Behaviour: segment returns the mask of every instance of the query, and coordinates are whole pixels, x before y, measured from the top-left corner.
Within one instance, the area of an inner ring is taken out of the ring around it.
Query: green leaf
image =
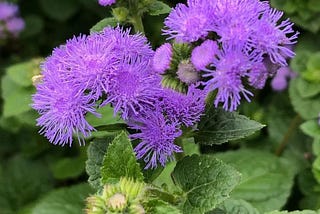
[[[118,23],[116,19],[112,17],[107,17],[109,18],[105,18],[100,21],[93,26],[90,30],[90,32],[91,34],[95,32],[99,32],[103,30],[104,28],[109,26],[113,27],[117,26]]]
[[[80,7],[80,5],[78,1],[76,0],[67,0],[69,1],[61,0],[40,0],[40,4],[45,14],[49,17],[56,20],[61,21],[65,21],[73,16],[77,12]]]
[[[148,9],[149,15],[156,16],[163,14],[166,14],[170,13],[171,9],[170,6],[169,6],[161,1],[160,1],[154,0],[156,1],[153,1],[150,5]]]
[[[286,202],[290,194],[291,188],[293,184],[294,172],[294,168],[286,159],[280,158],[272,154],[258,150],[241,149],[241,150],[216,154],[215,157],[219,158],[233,166],[243,175],[240,184],[232,191],[231,197],[235,199],[243,199],[250,203],[261,212],[265,212],[281,208]]]
[[[300,211],[294,211],[290,212],[286,211],[274,211],[266,213],[267,214],[317,214],[318,212],[310,210],[304,210]]]
[[[312,171],[314,175],[315,178],[320,185],[320,157],[319,155],[313,163],[312,167]]]
[[[320,92],[320,84],[318,83],[310,82],[305,80],[301,78],[298,78],[297,83],[297,89],[299,93],[302,98],[310,98],[319,94]]]
[[[178,162],[172,174],[173,179],[178,186],[184,191],[183,213],[197,214],[204,213],[211,210],[226,199],[228,198],[230,193],[239,182],[240,180],[240,174],[234,168],[211,156],[203,155],[204,156],[195,155],[188,156]]]
[[[41,58],[36,58],[29,61],[16,64],[15,64],[11,66],[6,69],[7,74],[9,75],[11,80],[12,80],[17,84],[24,87],[32,86],[32,78],[34,75],[38,75],[40,72],[39,66],[41,61],[44,60]]]
[[[320,126],[317,120],[311,120],[304,122],[300,127],[305,134],[314,138],[320,138]]]
[[[255,208],[249,203],[243,200],[238,200],[230,198],[226,200],[221,204],[217,207],[221,210],[226,214],[260,214],[258,210]]]
[[[108,183],[111,180],[117,180],[123,177],[128,177],[133,178],[139,181],[143,181],[144,178],[132,147],[130,140],[125,132],[121,132],[118,136],[114,138],[113,142],[108,146],[107,152],[103,160],[103,163],[101,169],[101,182],[104,184]]]
[[[57,179],[63,179],[76,178],[81,175],[84,171],[85,165],[85,158],[81,156],[73,158],[68,158],[70,157],[59,159],[58,161],[51,165],[51,169],[53,173],[53,176]]]
[[[85,206],[84,202],[87,197],[94,192],[92,190],[88,184],[79,184],[67,188],[63,188],[50,192],[43,198],[39,202],[33,209],[32,214],[77,214],[82,213]]]
[[[104,107],[97,109],[97,113],[101,114],[101,117],[99,118],[92,114],[87,114],[86,119],[91,126],[96,127],[101,126],[105,126],[119,123],[123,123],[123,121],[119,116],[119,115],[114,116],[114,112],[113,108],[109,105],[104,106]]]
[[[311,119],[318,118],[319,111],[320,107],[320,95],[310,98],[303,98],[300,94],[297,88],[298,81],[297,78],[290,81],[289,92],[291,102],[296,112],[298,112],[303,118],[307,120]]]
[[[166,190],[172,193],[178,190],[171,177],[171,173],[172,173],[176,165],[176,162],[174,161],[170,161],[172,162],[167,163],[165,167],[161,173],[152,183],[156,186],[161,187]]]
[[[34,162],[18,156],[7,162],[5,168],[1,174],[0,181],[0,207],[2,212],[5,208],[9,211],[7,212],[11,211],[15,214],[18,209],[35,200],[41,195],[49,191],[53,188],[53,181],[49,171],[43,163],[38,162]]]
[[[112,141],[115,138],[112,136],[108,136],[103,139],[97,139],[90,143],[90,144],[87,151],[88,160],[86,162],[86,169],[87,173],[89,176],[88,181],[91,186],[97,190],[100,190],[103,186],[100,181],[101,179],[101,174],[100,169],[102,165],[104,155],[105,155],[108,146]]]
[[[143,204],[146,209],[147,213],[158,214],[171,214],[169,213],[178,214],[182,214],[182,212],[176,207],[168,203],[161,200],[155,199],[151,199],[153,200],[148,200],[147,202]]]
[[[198,143],[208,145],[217,144],[221,144],[227,142],[231,140],[235,140],[243,138],[250,135],[264,127],[265,126],[261,124],[235,112],[227,112],[219,108],[211,108],[201,120],[198,125],[199,131],[196,132],[195,141]]]

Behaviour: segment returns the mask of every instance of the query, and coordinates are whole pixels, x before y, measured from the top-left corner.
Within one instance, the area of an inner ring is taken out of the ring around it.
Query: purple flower
[[[164,73],[164,71],[170,68],[170,65],[172,57],[173,52],[172,51],[172,47],[170,43],[166,43],[162,45],[155,51],[155,53],[153,59],[153,70],[161,74],[162,73]]]
[[[182,132],[179,128],[179,124],[177,122],[166,119],[160,109],[154,109],[156,110],[146,112],[145,114],[130,120],[129,124],[132,129],[140,130],[140,133],[129,135],[133,139],[141,139],[141,142],[136,146],[134,150],[138,159],[144,158],[144,161],[147,163],[145,168],[156,168],[159,162],[163,166],[170,160],[174,159],[173,155],[178,152],[182,152],[181,148],[174,144],[174,140],[182,134]]]
[[[76,135],[80,144],[84,143],[83,138],[89,136],[94,129],[88,123],[85,119],[85,115],[89,112],[98,116],[94,108],[95,105],[90,96],[79,93],[79,91],[66,83],[63,83],[57,76],[51,75],[47,75],[45,81],[37,85],[37,93],[33,97],[33,103],[32,107],[41,115],[37,120],[37,125],[42,126],[40,133],[47,137],[51,143],[61,145],[69,144],[71,147],[73,134]]]
[[[217,34],[222,38],[218,39],[223,43],[228,43],[228,45],[235,45],[242,46],[246,48],[247,43],[250,42],[250,37],[253,31],[256,27],[256,23],[261,15],[262,12],[266,10],[269,6],[266,2],[261,2],[258,0],[218,0],[215,4],[214,10],[215,24],[215,30]]]
[[[204,74],[205,78],[206,77],[212,78],[205,82],[204,83],[206,90],[211,91],[218,90],[214,103],[216,107],[220,102],[223,103],[223,107],[225,110],[232,111],[236,110],[238,105],[240,104],[241,97],[241,93],[247,101],[250,101],[249,95],[250,96],[254,95],[250,91],[246,90],[242,82],[242,77],[247,76],[247,71],[251,69],[251,65],[254,60],[249,58],[248,56],[241,51],[241,48],[235,47],[230,47],[225,50],[221,50],[217,55],[217,57],[212,64],[215,68],[215,70],[207,70],[208,73]]]
[[[178,92],[171,89],[164,89],[163,95],[163,99],[160,105],[163,110],[169,119],[173,121],[177,121],[187,127],[193,126],[197,122],[200,120],[200,117],[203,113],[205,109],[205,103],[206,93],[202,90],[196,88],[195,85],[190,85],[187,94],[183,94]]]
[[[114,50],[118,56],[118,57],[122,59],[129,58],[134,58],[132,59],[140,58],[142,62],[143,61],[147,61],[152,64],[152,59],[154,55],[154,52],[151,47],[146,37],[141,34],[138,34],[130,35],[130,29],[125,30],[120,27],[115,28],[115,29],[108,27],[106,28],[105,28],[101,34],[103,38],[105,38],[116,46]]]
[[[18,12],[18,6],[14,4],[6,2],[0,2],[0,21],[2,20],[6,20],[12,17],[16,16],[16,15]]]
[[[249,82],[250,85],[257,89],[262,89],[265,85],[266,81],[270,74],[269,73],[269,72],[264,64],[265,63],[260,62],[254,63],[253,61],[252,66],[250,71],[248,71],[247,75]]]
[[[118,67],[114,74],[111,78],[110,85],[110,89],[107,94],[107,98],[102,105],[102,106],[106,104],[111,103],[114,108],[114,113],[121,112],[121,116],[125,119],[127,119],[129,115],[134,114],[136,115],[143,111],[146,105],[153,106],[154,102],[158,99],[158,95],[161,91],[160,84],[160,77],[151,73],[152,70],[149,62],[143,61],[139,59],[131,59],[128,61],[123,61]]]
[[[206,7],[200,7],[196,4],[189,6],[179,3],[171,12],[164,22],[165,26],[163,33],[165,35],[169,35],[169,39],[175,38],[179,42],[194,42],[201,38],[207,37],[209,31],[213,31],[213,26],[212,24],[213,18],[209,12],[207,12]]]
[[[102,33],[98,33],[87,36],[81,36],[68,40],[65,45],[56,48],[41,66],[43,78],[43,84],[39,85],[37,93],[34,96],[34,103],[33,107],[39,112],[41,116],[38,120],[38,125],[43,127],[42,132],[49,140],[55,144],[71,144],[72,140],[72,134],[76,133],[80,139],[80,134],[87,138],[93,129],[84,119],[86,112],[94,113],[95,102],[100,99],[106,98],[100,106],[111,103],[115,109],[115,113],[121,111],[123,118],[127,118],[129,114],[138,114],[143,110],[144,106],[153,106],[154,100],[158,99],[156,95],[161,90],[160,85],[160,77],[153,72],[151,68],[151,61],[153,56],[153,52],[145,37],[141,35],[129,35],[129,30],[125,31],[118,27],[117,29],[107,28]]]
[[[109,6],[115,3],[117,1],[115,0],[98,0],[99,4],[102,6]]]
[[[68,40],[66,44],[54,49],[52,54],[45,62],[42,67],[44,74],[51,73],[60,76],[61,80],[67,82],[74,87],[77,87],[82,92],[89,90],[92,95],[97,99],[103,94],[108,92],[110,76],[119,60],[115,55],[113,50],[114,46],[109,40],[110,39],[104,37],[99,34],[95,34],[88,36],[81,36]]]
[[[295,54],[288,46],[296,43],[296,40],[299,33],[294,31],[292,28],[293,24],[288,19],[281,22],[278,26],[277,23],[284,13],[271,8],[262,14],[261,19],[256,23],[256,27],[252,34],[252,47],[256,49],[253,51],[260,53],[264,54],[264,53],[268,54],[272,63],[279,64],[282,66],[287,66],[286,58],[293,58]],[[290,36],[287,35],[290,34]]]
[[[282,91],[286,89],[288,84],[289,79],[291,79],[295,77],[296,75],[294,72],[293,73],[289,67],[282,67],[280,68],[279,68],[276,74],[272,80],[271,82],[271,86],[273,90],[278,91]]]
[[[189,60],[184,60],[179,63],[178,68],[177,74],[179,79],[183,82],[189,85],[197,82],[200,78],[199,72],[196,71],[195,67],[191,64]]]
[[[206,68],[205,67],[211,63],[214,59],[215,55],[216,54],[218,50],[218,46],[216,42],[211,40],[205,40],[201,45],[196,47],[192,52],[191,59],[191,61],[197,70],[201,70]]]
[[[13,18],[12,18],[6,21],[6,27],[9,32],[15,36],[19,36],[17,35],[24,29],[25,25],[25,23],[23,19],[21,18],[15,17]]]

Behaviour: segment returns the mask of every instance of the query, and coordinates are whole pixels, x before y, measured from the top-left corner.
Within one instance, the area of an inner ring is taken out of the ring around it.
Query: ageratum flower
[[[203,113],[205,109],[205,103],[206,93],[202,90],[196,88],[194,85],[189,86],[187,94],[183,94],[178,92],[171,89],[164,89],[163,95],[163,99],[161,102],[161,107],[169,119],[173,121],[177,121],[181,124],[185,125],[187,127],[193,126],[194,124],[200,120],[200,117]]]
[[[162,73],[166,70],[170,68],[170,65],[173,53],[171,44],[169,43],[165,43],[159,47],[155,52],[153,59],[153,70],[161,74]]]
[[[5,2],[0,2],[0,20],[7,20],[12,17],[16,16],[16,14],[18,13],[18,9],[19,10],[17,5],[11,3]]]
[[[115,44],[115,48],[114,50],[116,53],[121,59],[130,58],[136,59],[137,58],[141,59],[141,61],[145,61],[151,63],[152,63],[152,59],[154,55],[154,52],[151,47],[146,37],[141,34],[136,34],[130,35],[130,29],[125,30],[119,27],[118,27],[114,29],[109,27],[110,28],[105,28],[101,34],[104,38],[106,38],[111,42]]]
[[[174,144],[174,140],[182,134],[182,132],[179,128],[179,124],[177,121],[173,121],[166,118],[160,108],[147,111],[145,114],[137,116],[129,121],[129,124],[132,129],[140,130],[140,133],[129,135],[133,139],[140,139],[141,141],[135,148],[134,150],[138,159],[143,158],[146,163],[146,169],[151,168],[156,168],[159,162],[163,167],[169,161],[173,159],[174,153],[182,152],[182,149],[178,146]]]
[[[213,30],[213,26],[212,24],[213,18],[208,11],[208,7],[198,7],[198,5],[191,5],[187,6],[183,4],[179,3],[171,12],[164,22],[166,28],[162,30],[164,35],[169,35],[168,39],[175,38],[179,42],[194,42],[201,38],[203,38],[207,36],[209,32]]]
[[[115,45],[107,38],[100,34],[93,34],[89,36],[83,35],[67,40],[66,44],[54,49],[53,53],[45,62],[42,67],[44,74],[49,73],[56,73],[62,80],[67,82],[71,85],[78,88],[81,92],[88,91],[93,95],[96,100],[103,94],[108,92],[110,77],[120,60],[115,51]]]
[[[138,58],[134,59],[127,59],[120,63],[111,78],[110,85],[110,89],[107,94],[107,98],[102,106],[106,104],[111,103],[114,108],[115,115],[117,112],[121,112],[121,116],[126,120],[132,114],[136,115],[143,111],[145,105],[149,106],[153,106],[155,101],[158,99],[161,90],[160,85],[160,77],[152,73],[152,69],[148,61],[142,61]]]
[[[236,110],[238,105],[240,104],[241,94],[248,101],[250,101],[250,96],[253,96],[253,94],[245,88],[242,82],[242,77],[245,77],[247,75],[247,71],[251,69],[251,66],[254,60],[249,58],[247,55],[242,52],[240,47],[230,47],[225,50],[220,50],[217,55],[217,57],[212,63],[216,70],[207,70],[207,73],[203,76],[211,78],[206,82],[204,82],[205,88],[210,91],[218,90],[214,103],[216,107],[220,102],[223,103],[223,107],[225,110],[232,111]]]
[[[199,72],[196,70],[192,63],[191,64],[189,60],[182,60],[179,64],[178,66],[177,75],[181,82],[185,83],[188,85],[196,83],[200,78]]]
[[[250,36],[252,32],[256,27],[256,23],[263,12],[269,8],[268,4],[265,2],[257,0],[217,0],[213,11],[215,23],[214,22],[216,32],[220,37],[219,41],[224,45],[242,45],[245,49],[247,44],[250,41]]]
[[[214,60],[216,52],[218,51],[218,46],[216,42],[211,40],[205,40],[201,45],[194,48],[192,52],[191,59],[191,61],[197,70],[202,70]]]
[[[25,23],[23,19],[18,16],[19,9],[17,5],[11,3],[5,2],[0,2],[0,38],[5,38],[9,36],[17,37],[22,30],[24,29],[25,25]]]
[[[72,136],[76,135],[80,144],[83,144],[83,138],[89,136],[94,129],[88,123],[85,119],[86,113],[91,113],[97,116],[99,115],[95,111],[94,104],[91,96],[81,94],[78,89],[67,83],[62,81],[55,75],[47,75],[42,83],[41,83],[36,86],[37,92],[33,97],[33,102],[32,107],[41,115],[37,120],[37,125],[42,127],[40,133],[47,137],[51,143],[61,145],[68,144],[70,147],[72,143]]]
[[[293,28],[293,24],[287,19],[279,24],[277,24],[280,19],[283,15],[283,12],[271,8],[264,13],[256,24],[256,28],[252,32],[252,46],[254,49],[254,51],[263,54],[268,54],[272,63],[279,64],[282,66],[287,66],[286,58],[293,58],[295,54],[290,48],[291,45],[296,43],[297,37],[300,32],[294,32]]]
[[[117,1],[115,0],[98,0],[98,3],[102,6],[109,6],[115,3]]]
[[[143,105],[153,105],[157,92],[160,88],[160,78],[151,70],[151,63],[153,52],[147,42],[146,38],[141,35],[129,35],[129,31],[125,31],[118,27],[117,29],[107,28],[103,32],[86,36],[75,37],[54,50],[51,56],[46,59],[42,66],[43,83],[39,85],[38,90],[33,99],[34,103],[33,107],[41,114],[38,125],[43,127],[42,132],[52,143],[63,145],[72,143],[72,133],[80,136],[79,132],[85,137],[89,136],[92,127],[85,121],[84,116],[87,112],[94,112],[94,104],[97,100],[108,97],[100,106],[111,103],[117,112],[121,111],[123,118],[127,118],[129,114],[139,114]],[[58,101],[61,102],[61,107],[56,108]]]

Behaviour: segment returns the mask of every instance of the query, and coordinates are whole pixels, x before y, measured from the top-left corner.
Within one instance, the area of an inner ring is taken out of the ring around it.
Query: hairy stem
[[[144,28],[142,20],[142,17],[138,15],[132,17],[132,22],[134,29],[134,30],[137,34],[139,32],[144,34]]]
[[[300,115],[296,115],[292,121],[291,122],[289,127],[282,140],[280,144],[276,150],[275,154],[278,156],[280,156],[283,152],[285,148],[289,142],[289,140],[292,134],[293,134],[300,123],[301,122],[301,118]]]

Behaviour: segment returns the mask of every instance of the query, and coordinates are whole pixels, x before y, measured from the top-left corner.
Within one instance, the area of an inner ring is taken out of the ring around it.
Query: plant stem
[[[275,153],[277,156],[281,156],[285,148],[289,142],[289,140],[292,134],[300,123],[301,122],[301,118],[300,115],[296,115],[293,120],[292,120],[288,129],[282,140]]]
[[[144,28],[142,20],[142,17],[138,15],[132,17],[132,22],[134,29],[134,30],[137,34],[139,32],[144,34],[145,32],[144,33]]]
[[[180,137],[175,139],[175,144],[181,147],[182,150],[183,151],[179,153],[175,153],[175,157],[176,161],[178,161],[185,157],[185,154],[183,148],[182,138]]]

